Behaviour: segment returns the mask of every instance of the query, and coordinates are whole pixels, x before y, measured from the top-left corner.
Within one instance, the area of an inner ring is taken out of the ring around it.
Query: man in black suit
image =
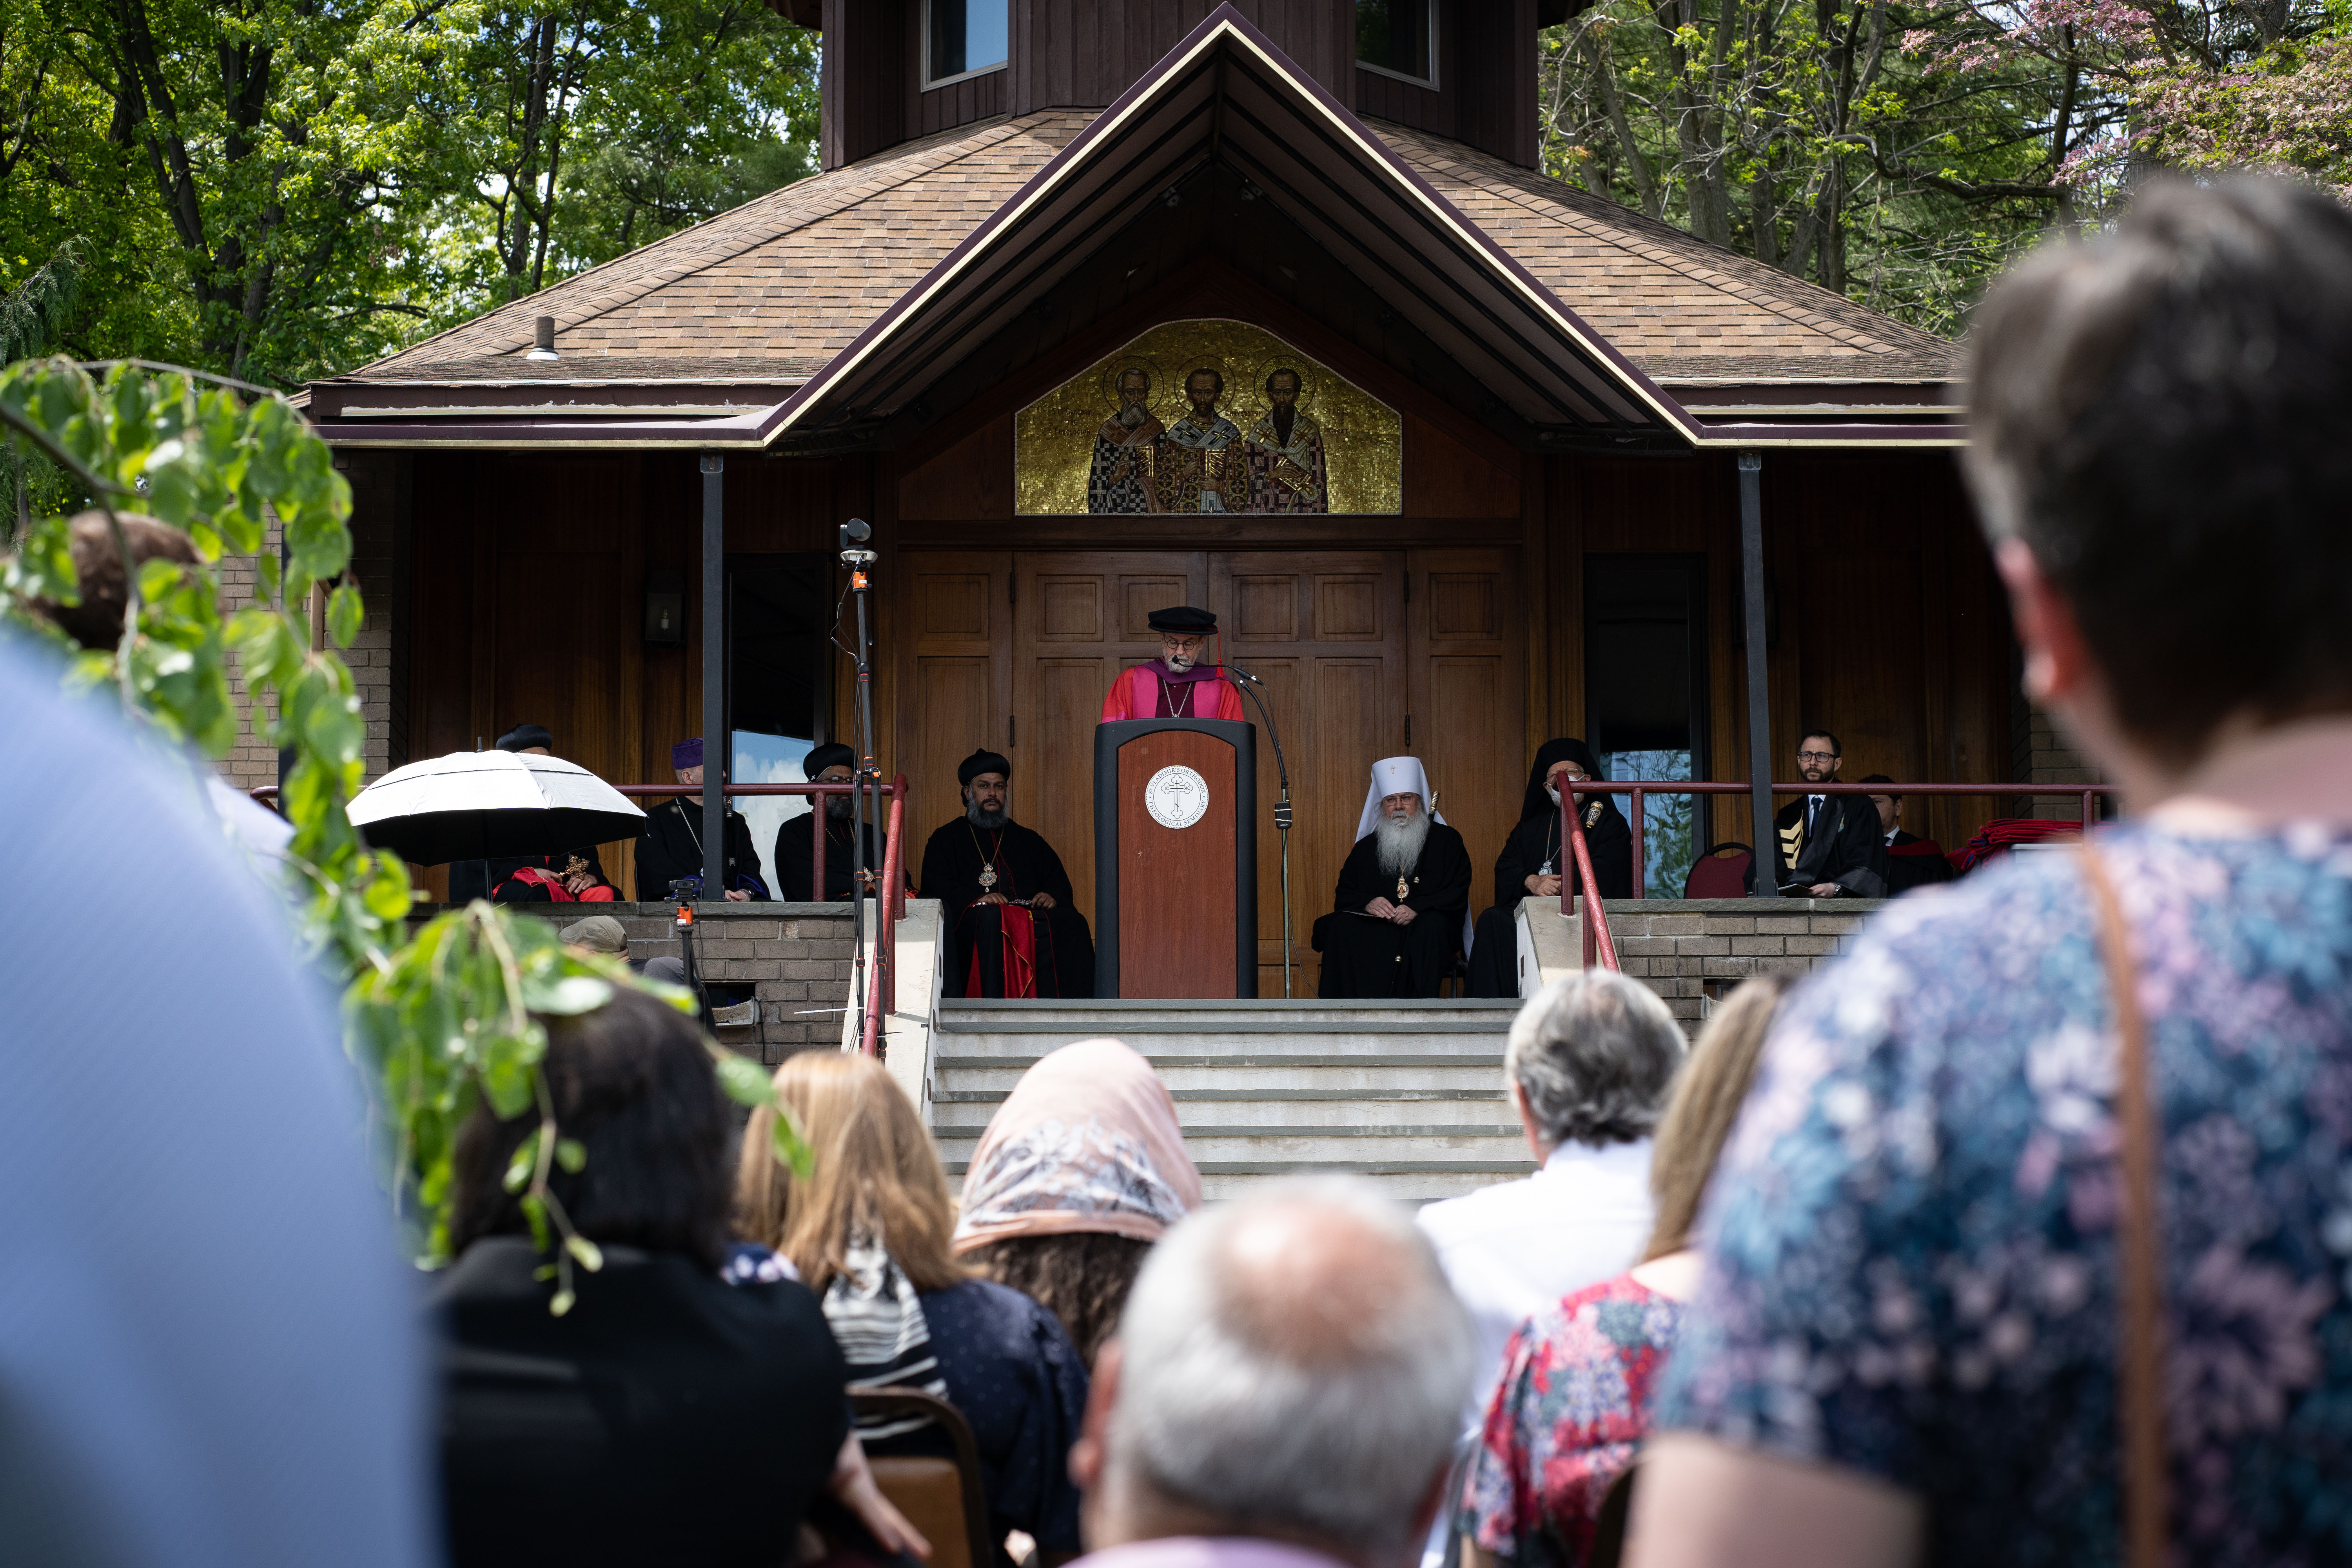
[[[1886,857],[1885,873],[1890,897],[1913,888],[1950,880],[1955,874],[1939,844],[1909,832],[1901,826],[1902,795],[1881,794],[1867,797],[1878,814]],[[1892,784],[1890,776],[1875,773],[1859,781],[1865,784]]]
[[[1804,795],[1782,810],[1776,818],[1775,862],[1779,887],[1785,895],[1823,899],[1842,897],[1881,898],[1887,896],[1886,858],[1877,811],[1866,795]],[[1839,739],[1822,729],[1805,731],[1798,753],[1801,777],[1808,784],[1833,783],[1843,759]]]

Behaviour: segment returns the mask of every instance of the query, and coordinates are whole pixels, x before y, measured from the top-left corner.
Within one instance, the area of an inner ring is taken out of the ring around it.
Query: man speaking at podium
[[[1152,612],[1147,619],[1150,628],[1161,634],[1162,658],[1124,671],[1114,682],[1102,709],[1101,722],[1163,718],[1240,721],[1244,715],[1238,689],[1222,676],[1221,667],[1201,663],[1217,623],[1213,613],[1189,606],[1175,606]]]
[[[1356,845],[1340,870],[1333,913],[1316,921],[1316,942],[1324,954],[1319,994],[1322,998],[1433,997],[1462,942],[1473,868],[1459,832],[1433,816],[1425,774],[1418,759],[1405,755],[1375,763]]]
[[[923,897],[940,899],[945,927],[940,957],[943,994],[951,997],[1091,997],[1094,993],[1094,949],[1087,922],[1074,906],[1072,885],[1059,856],[1039,834],[1011,821],[1006,805],[1011,763],[1001,754],[982,750],[971,754],[957,770],[966,811],[931,835],[924,851],[919,886]]]

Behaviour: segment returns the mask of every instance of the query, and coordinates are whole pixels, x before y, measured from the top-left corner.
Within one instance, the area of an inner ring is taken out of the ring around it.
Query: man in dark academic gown
[[[638,897],[645,901],[667,900],[673,880],[705,876],[703,843],[703,802],[699,795],[670,797],[646,812],[647,822],[635,847],[635,866]],[[767,900],[771,895],[760,873],[760,865],[747,820],[731,807],[725,814],[724,900],[730,901]],[[704,742],[698,736],[672,746],[674,776],[680,784],[704,785]]]
[[[824,900],[845,900],[853,897],[856,843],[853,829],[856,801],[852,795],[822,796],[826,851]],[[810,900],[814,896],[814,827],[808,817],[794,816],[779,825],[772,858],[779,879],[778,897],[790,901]],[[803,775],[809,782],[848,783],[855,777],[855,753],[849,746],[836,742],[816,747],[803,758]],[[883,840],[871,823],[863,826],[867,866],[878,879],[882,869]]]
[[[1898,795],[1874,795],[1867,797],[1877,812],[1884,841],[1888,896],[1895,896],[1913,888],[1951,880],[1956,873],[1938,843],[1910,833],[1900,826],[1903,797]],[[1888,774],[1874,773],[1859,781],[1865,784],[1892,784]]]
[[[1516,914],[1523,899],[1531,896],[1555,901],[1568,879],[1571,892],[1581,892],[1571,848],[1562,848],[1559,791],[1600,775],[1596,757],[1580,739],[1567,738],[1549,741],[1539,749],[1532,767],[1518,819],[1495,865],[1495,902],[1478,916],[1469,965],[1468,994],[1507,998],[1518,995]],[[1611,795],[1593,794],[1575,797],[1601,898],[1631,898],[1633,872],[1630,826]]]
[[[548,880],[517,878],[516,873],[526,868],[541,872],[582,901],[608,901],[616,896],[602,868],[597,847],[592,844],[557,854],[451,862],[448,872],[451,904],[462,904],[481,897],[505,904],[554,901]],[[523,722],[498,737],[496,748],[519,754],[552,755],[553,734],[545,726]]]
[[[1777,814],[1774,852],[1778,885],[1786,896],[1822,899],[1841,897],[1882,898],[1887,895],[1886,857],[1877,812],[1866,796],[1826,794],[1802,795]],[[1843,748],[1834,734],[1815,729],[1801,737],[1798,758],[1801,778],[1809,784],[1835,782]]]
[[[1222,666],[1203,662],[1217,625],[1213,613],[1191,606],[1174,606],[1150,612],[1147,625],[1161,637],[1162,657],[1126,670],[1116,679],[1101,710],[1100,722],[1167,718],[1241,721],[1244,715],[1238,689],[1223,676]]]
[[[1333,911],[1315,921],[1315,945],[1323,954],[1319,995],[1324,998],[1434,997],[1463,942],[1473,868],[1460,834],[1429,810],[1430,792],[1419,760],[1406,755],[1376,763],[1355,846],[1340,870]]]
[[[925,848],[919,882],[922,897],[940,899],[943,910],[942,994],[952,997],[1091,997],[1094,994],[1094,951],[1089,927],[1074,905],[1072,886],[1060,858],[1040,835],[1010,820],[1006,806],[1011,763],[1000,753],[979,750],[957,770],[966,811],[931,835]]]

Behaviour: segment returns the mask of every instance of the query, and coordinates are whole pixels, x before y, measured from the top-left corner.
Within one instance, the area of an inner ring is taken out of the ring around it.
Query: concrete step
[[[1498,1128],[1515,1136],[1518,1131],[1503,1091],[1491,1088],[1433,1089],[1419,1086],[1381,1089],[1346,1088],[1302,1088],[1288,1084],[1253,1089],[1229,1087],[1171,1089],[1180,1123],[1189,1131],[1216,1126],[1260,1128],[1404,1128],[1441,1122]],[[934,1128],[940,1138],[982,1128],[1006,1097],[1004,1089],[940,1090],[934,1094]]]
[[[930,1044],[930,1115],[935,1142],[957,1188],[986,1123],[1029,1066],[1061,1045],[1103,1036],[1125,1040],[1148,1057],[1171,1091],[1208,1200],[1226,1201],[1267,1180],[1294,1174],[1356,1173],[1403,1203],[1426,1203],[1530,1173],[1533,1164],[1501,1081],[1504,1047],[1517,1004],[1474,1001],[1360,1004],[1274,999],[1248,1002],[941,1002]]]

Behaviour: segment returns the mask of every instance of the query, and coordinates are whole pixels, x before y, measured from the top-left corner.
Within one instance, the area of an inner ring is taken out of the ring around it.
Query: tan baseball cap
[[[625,954],[628,950],[628,939],[625,930],[619,921],[611,916],[598,915],[582,920],[562,929],[558,934],[563,942],[598,952],[612,954]]]

